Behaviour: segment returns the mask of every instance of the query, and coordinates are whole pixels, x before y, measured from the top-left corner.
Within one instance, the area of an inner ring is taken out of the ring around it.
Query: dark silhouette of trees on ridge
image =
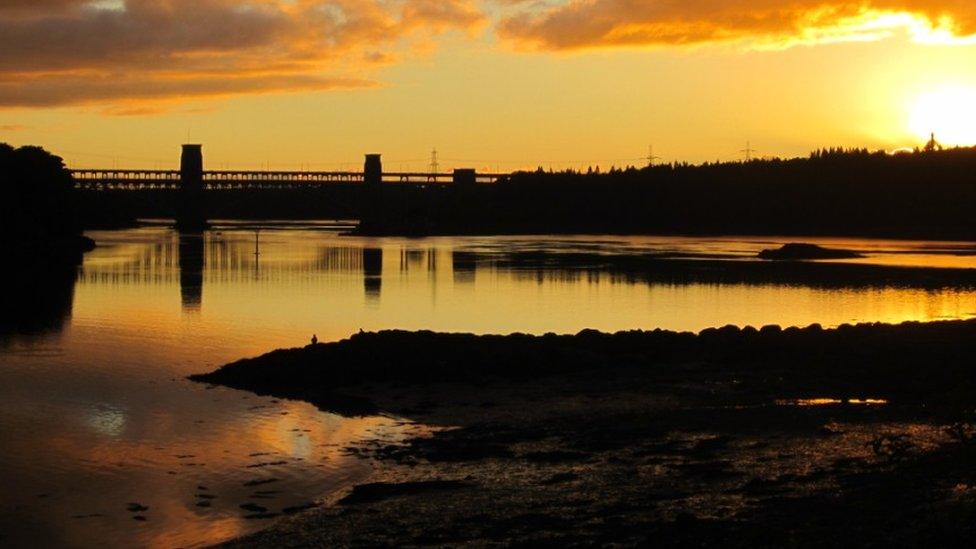
[[[483,185],[441,200],[441,204],[424,210],[426,218],[391,215],[390,232],[426,225],[432,233],[602,233],[834,235],[972,239],[976,234],[972,213],[976,207],[976,148],[935,149],[893,154],[862,149],[825,148],[802,158],[785,159],[777,158],[700,164],[674,163],[643,167],[554,171],[517,172],[493,185]]]

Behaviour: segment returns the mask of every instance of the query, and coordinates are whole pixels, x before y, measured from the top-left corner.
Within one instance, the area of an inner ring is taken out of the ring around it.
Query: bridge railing
[[[180,180],[180,171],[174,170],[82,169],[77,170],[70,170],[77,188],[98,190],[103,189],[157,189],[178,188]]]
[[[343,182],[362,182],[364,175],[360,172],[317,172],[295,171],[204,171],[203,176],[204,182],[247,182],[251,181],[272,182],[330,183]]]
[[[232,188],[258,188],[316,186],[324,184],[363,184],[365,175],[361,172],[342,171],[328,172],[296,171],[238,171],[216,170],[203,172],[203,181],[205,188],[213,189]],[[135,189],[178,188],[180,181],[180,172],[176,170],[83,169],[71,170],[78,188],[95,190],[102,189]],[[383,174],[382,182],[389,184],[432,185],[448,185],[453,183],[454,174],[448,173],[389,172]],[[475,173],[476,183],[495,183],[507,174]]]

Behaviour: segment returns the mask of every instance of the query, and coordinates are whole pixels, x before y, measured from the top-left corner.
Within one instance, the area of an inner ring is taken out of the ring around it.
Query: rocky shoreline
[[[588,331],[569,336],[484,336],[393,331],[358,335],[341,342],[280,351],[231,364],[194,380],[311,402],[322,408],[350,415],[386,413],[439,427],[432,435],[397,445],[375,442],[346,450],[378,464],[373,482],[358,487],[338,502],[280,521],[266,531],[229,543],[233,546],[543,544],[794,546],[818,545],[842,535],[849,545],[957,545],[973,541],[976,512],[976,472],[972,471],[976,372],[970,367],[976,346],[976,320],[948,322],[845,326],[836,329],[722,328],[694,334],[659,331],[604,334]]]

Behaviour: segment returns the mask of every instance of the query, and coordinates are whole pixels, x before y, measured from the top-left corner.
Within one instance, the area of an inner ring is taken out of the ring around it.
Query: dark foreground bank
[[[377,442],[347,450],[378,462],[375,483],[357,487],[336,503],[278,523],[266,531],[234,543],[243,546],[525,544],[573,544],[773,546],[790,545],[961,545],[973,542],[976,499],[972,411],[976,405],[976,320],[922,324],[845,326],[838,329],[716,329],[696,335],[659,331],[536,337],[390,332],[358,335],[342,342],[277,352],[232,364],[193,379],[282,397],[302,399],[345,415],[384,412],[450,428],[398,447]]]

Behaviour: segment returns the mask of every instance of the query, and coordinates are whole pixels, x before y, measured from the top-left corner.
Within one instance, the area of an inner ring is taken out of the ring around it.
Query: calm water
[[[921,320],[976,317],[976,287],[968,282],[897,284],[883,278],[848,283],[833,277],[778,281],[763,277],[723,277],[698,273],[693,262],[728,261],[730,273],[762,248],[780,245],[789,239],[553,237],[378,239],[343,237],[324,224],[258,225],[229,224],[200,235],[179,235],[164,226],[89,233],[100,244],[73,276],[54,284],[35,308],[41,317],[0,337],[0,545],[192,546],[223,540],[270,524],[239,505],[253,502],[272,513],[325,498],[368,477],[371,464],[345,455],[342,448],[376,435],[398,440],[423,427],[385,417],[350,419],[318,411],[311,406],[186,382],[184,376],[275,348],[304,345],[314,332],[324,341],[341,339],[356,331],[394,328],[484,332],[575,332],[586,327],[609,330],[659,327],[692,331],[727,324],[835,325],[847,322]],[[857,249],[868,256],[853,263],[976,269],[975,244],[813,239],[824,245]],[[635,270],[629,259],[663,253],[690,257],[692,266],[663,278]],[[128,511],[131,502],[150,509]]]

